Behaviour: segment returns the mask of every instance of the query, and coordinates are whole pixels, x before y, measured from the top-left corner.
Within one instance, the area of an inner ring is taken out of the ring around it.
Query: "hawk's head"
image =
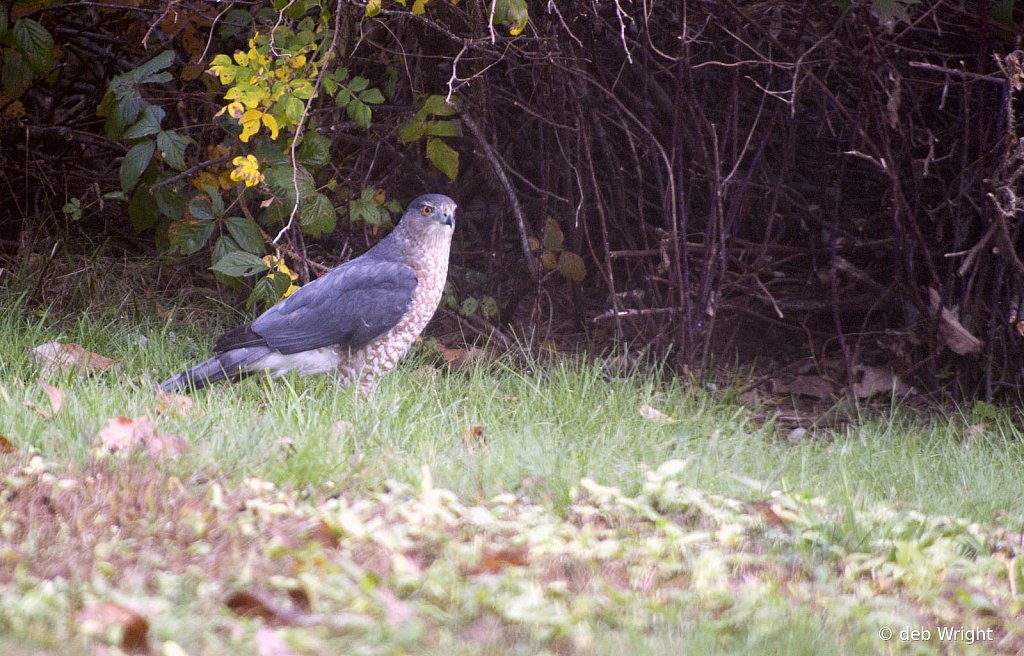
[[[409,204],[402,218],[402,223],[410,223],[409,227],[417,232],[424,231],[427,235],[437,230],[443,230],[450,234],[454,227],[454,215],[457,205],[450,197],[440,194],[428,194],[417,197]]]

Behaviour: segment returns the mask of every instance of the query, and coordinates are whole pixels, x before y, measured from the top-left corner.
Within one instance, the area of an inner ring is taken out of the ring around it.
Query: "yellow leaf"
[[[254,155],[250,154],[244,157],[236,157],[231,161],[235,168],[230,174],[231,179],[235,181],[244,181],[246,187],[251,187],[263,181],[264,177],[259,170],[258,161]],[[243,130],[243,141],[247,140],[245,139]]]
[[[242,103],[236,101],[231,103],[224,108],[231,117],[237,120],[241,119],[245,111],[244,106]]]
[[[275,118],[270,113],[264,113],[262,116],[262,123],[271,131],[271,139],[274,140],[278,137],[278,124]]]
[[[208,171],[202,171],[192,181],[193,185],[199,190],[202,191],[204,185],[211,186],[216,188],[217,184],[217,177],[212,173]]]
[[[428,0],[415,0],[413,4],[412,11],[414,14],[423,15],[425,12],[425,6]]]
[[[259,110],[252,109],[246,111],[239,120],[239,123],[243,129],[239,137],[242,142],[248,142],[249,138],[254,135],[259,131],[260,121],[262,114]]]
[[[240,66],[247,66],[249,62],[249,54],[241,51],[236,51],[233,56],[234,61]]]
[[[288,62],[289,67],[298,69],[305,65],[306,61],[305,55],[299,55],[291,58]]]

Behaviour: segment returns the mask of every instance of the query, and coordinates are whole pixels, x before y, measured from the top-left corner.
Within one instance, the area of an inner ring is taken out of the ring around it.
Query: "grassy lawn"
[[[210,337],[159,324],[141,327],[115,318],[64,323],[8,312],[0,321],[0,434],[12,445],[0,459],[0,653],[19,655],[142,652],[165,654],[699,654],[1018,653],[1024,646],[1021,546],[1024,449],[1016,416],[985,406],[926,421],[898,408],[885,419],[865,419],[840,432],[810,432],[795,444],[736,400],[736,394],[646,372],[621,377],[583,358],[507,355],[451,369],[423,347],[366,399],[338,387],[329,379],[252,379],[197,392],[190,408],[163,410],[154,384],[207,353]],[[66,396],[55,414],[27,352],[56,339],[120,360],[117,368],[94,376],[46,375]],[[144,452],[107,454],[96,439],[114,416],[149,417],[156,433],[178,435],[189,443],[178,459]]]

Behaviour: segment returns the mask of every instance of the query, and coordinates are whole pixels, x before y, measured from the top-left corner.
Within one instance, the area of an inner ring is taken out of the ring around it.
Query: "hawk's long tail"
[[[268,347],[257,346],[234,349],[214,356],[160,383],[159,388],[163,392],[189,391],[198,390],[212,383],[226,379],[238,379],[252,372],[250,368],[272,352]]]

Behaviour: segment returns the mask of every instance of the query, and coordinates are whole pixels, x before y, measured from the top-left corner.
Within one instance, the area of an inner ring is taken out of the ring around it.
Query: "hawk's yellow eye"
[[[422,210],[423,214],[428,215],[432,213],[433,212],[433,208],[429,206],[425,206]]]

